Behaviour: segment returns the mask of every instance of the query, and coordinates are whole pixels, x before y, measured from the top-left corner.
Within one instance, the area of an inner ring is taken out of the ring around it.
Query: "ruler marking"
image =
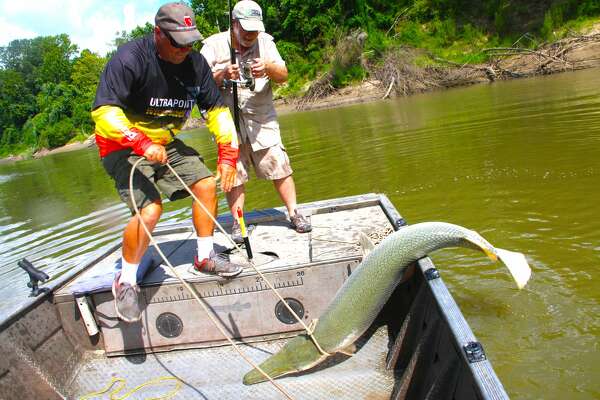
[[[244,286],[240,288],[225,288],[219,285],[216,291],[214,287],[211,289],[207,289],[201,292],[201,297],[206,298],[226,296],[231,295],[242,294],[266,291],[271,289],[261,281],[253,286]],[[168,294],[152,298],[147,301],[147,304],[153,304],[173,302],[193,299],[192,295],[185,293],[175,296]],[[299,279],[275,282],[273,286],[277,289],[296,287],[304,285],[303,277],[297,278]]]

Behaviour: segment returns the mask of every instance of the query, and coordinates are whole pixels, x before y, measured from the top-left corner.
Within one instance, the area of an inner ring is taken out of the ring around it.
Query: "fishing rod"
[[[231,64],[233,65],[237,63],[236,58],[235,49],[233,44],[234,42],[234,36],[232,22],[233,20],[232,15],[232,11],[231,0],[228,0],[229,16],[230,45],[230,54]],[[237,84],[234,80],[230,80],[233,92],[233,102],[234,122],[237,132],[240,132],[239,119],[238,99],[237,88]]]
[[[232,65],[237,64],[237,63],[234,45],[234,41],[233,22],[231,0],[228,0],[229,16],[230,45],[230,56]],[[237,82],[231,79],[233,99],[234,122],[236,129],[236,133],[240,132],[239,116]],[[242,228],[243,238],[247,254],[249,259],[253,258],[252,252],[248,236],[247,237],[242,211],[239,207],[237,211],[238,222]]]

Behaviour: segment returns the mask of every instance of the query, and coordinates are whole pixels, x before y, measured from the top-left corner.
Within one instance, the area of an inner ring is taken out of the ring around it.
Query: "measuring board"
[[[226,342],[223,336],[210,320],[201,306],[181,283],[174,281],[167,281],[159,285],[142,286],[140,296],[143,311],[142,320],[138,323],[128,324],[119,321],[115,313],[112,293],[106,292],[93,294],[93,301],[96,306],[96,315],[102,331],[107,355],[117,355],[134,350],[155,351],[192,347],[204,347]],[[262,279],[254,272],[246,272],[231,280],[217,278],[191,283],[201,297],[233,338],[242,338],[247,341],[260,340],[266,337],[283,337],[303,328]],[[263,272],[265,276],[288,302],[297,314],[308,324],[311,320],[320,316],[348,277],[360,262],[359,256],[347,259],[284,267]]]

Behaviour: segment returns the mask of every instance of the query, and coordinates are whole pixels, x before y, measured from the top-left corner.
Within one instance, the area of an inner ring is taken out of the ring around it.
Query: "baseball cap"
[[[155,17],[155,25],[171,37],[178,45],[183,46],[190,45],[203,38],[196,26],[195,16],[191,8],[186,4],[182,2],[175,2],[165,4],[160,7]]]
[[[265,30],[262,20],[262,11],[259,5],[255,2],[251,0],[242,0],[236,3],[232,11],[232,18],[239,20],[242,27],[246,31],[257,31],[264,32]]]

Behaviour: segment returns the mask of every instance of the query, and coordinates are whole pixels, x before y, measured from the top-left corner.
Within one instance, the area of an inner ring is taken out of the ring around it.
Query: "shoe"
[[[306,233],[312,231],[312,227],[310,222],[308,218],[307,218],[301,214],[296,210],[294,216],[290,216],[291,226],[294,229],[299,233]]]
[[[238,245],[240,245],[244,243],[243,238],[241,232],[241,228],[237,220],[234,220],[231,233],[231,239]]]
[[[239,275],[243,271],[243,267],[237,264],[231,263],[226,255],[211,252],[210,256],[201,261],[198,260],[197,256],[194,257],[194,271],[208,274],[217,275],[222,277],[229,278]]]
[[[140,290],[138,286],[127,283],[119,283],[121,272],[118,272],[115,277],[112,287],[112,291],[114,298],[115,309],[118,317],[125,322],[135,322],[141,320],[141,310],[139,304],[139,294]]]

